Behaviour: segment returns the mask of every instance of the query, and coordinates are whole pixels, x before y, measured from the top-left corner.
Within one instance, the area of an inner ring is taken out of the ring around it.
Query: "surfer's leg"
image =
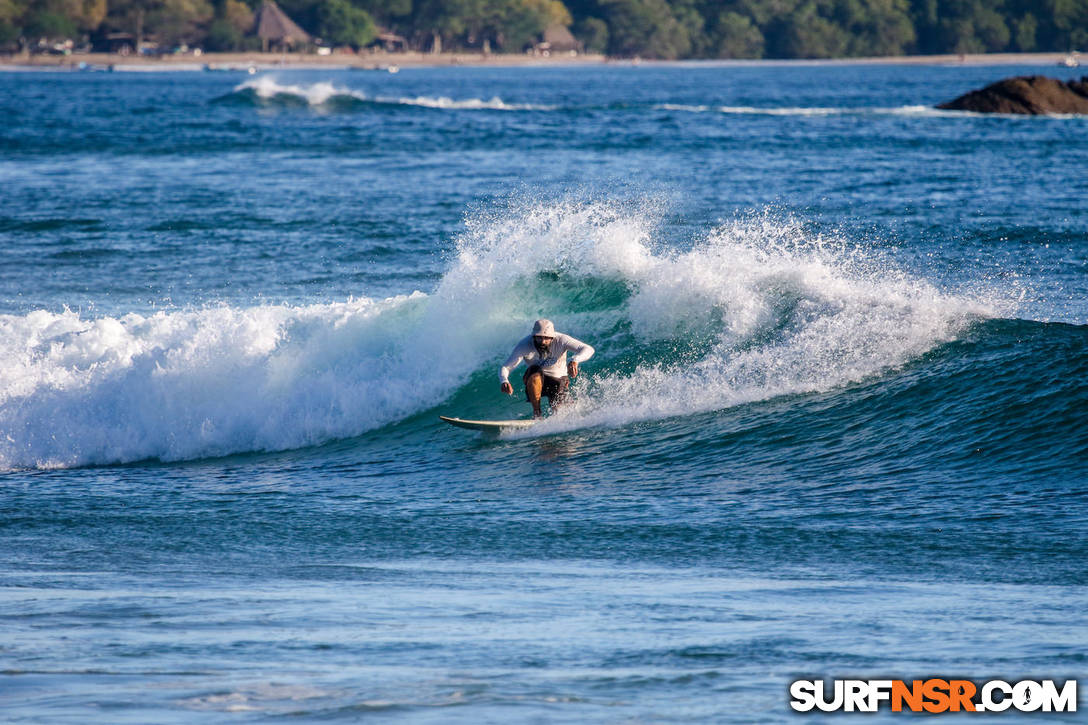
[[[569,389],[569,378],[565,376],[559,379],[545,377],[544,388],[543,392],[548,397],[550,410],[552,413],[566,402]]]
[[[542,417],[541,402],[544,381],[542,372],[540,367],[534,365],[527,370],[523,377],[523,381],[525,385],[526,397],[533,407],[533,413],[534,417]]]

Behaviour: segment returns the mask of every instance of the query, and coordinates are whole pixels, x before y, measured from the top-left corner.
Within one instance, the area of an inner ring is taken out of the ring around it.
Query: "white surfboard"
[[[469,420],[444,416],[438,416],[444,421],[454,426],[471,430],[475,430],[496,435],[505,430],[513,430],[529,428],[537,422],[531,419],[511,420]]]

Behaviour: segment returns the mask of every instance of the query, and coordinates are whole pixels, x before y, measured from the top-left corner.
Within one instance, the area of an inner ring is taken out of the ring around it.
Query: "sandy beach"
[[[291,68],[295,69],[320,68],[356,68],[366,70],[382,70],[394,67],[475,66],[499,66],[504,67],[546,65],[597,64],[608,61],[604,56],[592,54],[541,56],[515,54],[423,53],[416,52],[374,53],[317,55],[312,53],[274,53],[247,52],[243,53],[185,53],[158,57],[99,53],[60,55],[28,55],[0,56],[0,67],[43,68],[77,68],[82,64],[95,67],[113,66],[116,70],[181,70],[189,69],[215,70]]]
[[[806,60],[708,60],[652,61],[590,54],[541,56],[524,54],[424,53],[420,52],[340,54],[324,55],[293,53],[205,53],[198,55],[190,53],[155,57],[97,53],[60,55],[0,55],[0,67],[8,69],[54,69],[107,68],[111,66],[116,70],[219,70],[291,68],[295,69],[345,67],[369,70],[382,70],[395,67],[476,66],[504,67],[601,64],[684,64],[689,63],[727,65],[897,64],[908,65],[1048,65],[1062,68],[1071,57],[1082,62],[1081,56],[1064,53],[1020,53],[902,56]]]

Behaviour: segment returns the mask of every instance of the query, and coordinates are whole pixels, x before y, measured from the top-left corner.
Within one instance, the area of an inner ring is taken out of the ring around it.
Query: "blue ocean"
[[[0,720],[22,723],[367,722],[456,723],[773,723],[791,719],[789,682],[823,678],[1073,679],[1086,674],[1088,647],[1088,117],[1011,117],[935,111],[932,106],[1010,75],[1069,73],[1049,67],[694,63],[556,67],[236,72],[0,72]],[[497,368],[538,317],[597,348],[572,384],[570,404],[531,428],[490,437],[445,425],[437,417],[528,418],[525,398],[500,394]],[[1071,722],[1069,716],[1006,713],[996,720]]]

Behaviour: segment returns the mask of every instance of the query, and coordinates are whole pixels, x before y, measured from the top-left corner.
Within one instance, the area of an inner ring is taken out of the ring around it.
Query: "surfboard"
[[[441,420],[457,427],[485,432],[486,433],[497,434],[505,430],[525,429],[531,427],[537,421],[524,419],[518,420],[467,420],[454,417],[439,416]]]

